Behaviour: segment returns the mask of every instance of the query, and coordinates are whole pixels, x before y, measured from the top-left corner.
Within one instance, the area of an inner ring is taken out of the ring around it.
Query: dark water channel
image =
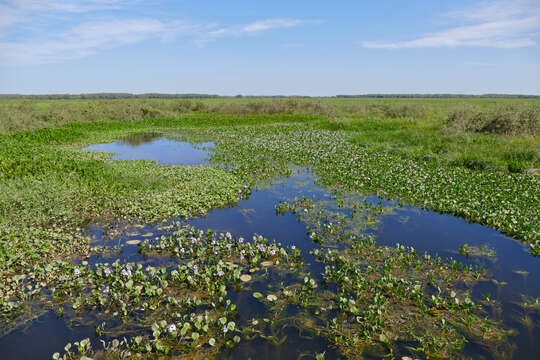
[[[473,296],[477,299],[489,294],[503,304],[500,317],[508,327],[518,330],[518,334],[511,338],[517,347],[512,357],[516,359],[540,359],[540,351],[536,342],[540,340],[540,314],[533,310],[526,314],[519,305],[524,295],[533,298],[540,297],[540,259],[532,257],[529,253],[527,247],[495,230],[448,215],[423,210],[410,206],[399,206],[395,203],[371,195],[355,199],[392,208],[393,212],[377,216],[377,222],[366,230],[375,236],[377,243],[384,245],[402,244],[430,254],[455,259],[464,263],[480,265],[488,270],[488,279],[475,287]],[[240,201],[234,206],[212,210],[206,216],[187,220],[175,219],[170,222],[182,222],[204,230],[208,228],[220,232],[229,232],[237,237],[242,236],[248,239],[254,234],[259,234],[287,245],[294,245],[301,249],[312,274],[319,273],[322,267],[308,255],[309,250],[318,247],[306,233],[306,224],[290,213],[277,215],[275,208],[280,202],[302,197],[323,201],[336,209],[333,193],[316,183],[316,176],[307,168],[294,168],[292,177],[275,180],[272,185],[253,191],[248,198]],[[95,324],[83,325],[76,321],[71,324],[69,319],[58,319],[53,312],[47,312],[24,329],[18,330],[0,339],[0,359],[49,359],[53,352],[62,350],[66,343],[89,337],[98,349],[99,345],[94,333]],[[88,150],[112,152],[116,154],[112,159],[151,159],[163,164],[180,165],[206,165],[212,143],[193,145],[156,136],[150,136],[144,141],[136,140],[90,146]],[[279,347],[261,339],[243,342],[223,357],[238,359],[297,359],[307,352],[326,352],[326,359],[339,358],[327,346],[326,340],[320,338],[304,336],[294,329],[286,329],[287,341]],[[140,234],[151,233],[156,236],[166,234],[162,224],[147,224],[134,228],[139,235],[127,232],[118,235],[111,240],[105,240],[106,229],[96,224],[87,229],[97,245],[125,245],[126,241],[141,238]],[[172,259],[150,259],[142,257],[137,251],[137,246],[126,245],[119,254],[105,260],[111,262],[118,258],[122,261],[140,262],[165,265]],[[236,294],[230,294],[233,301],[247,304],[238,308],[249,309],[240,315],[246,319],[261,311],[251,298],[235,298]],[[491,256],[475,256],[460,254],[459,249],[462,244],[489,250]],[[89,262],[104,262],[100,256],[93,256]],[[533,322],[527,326],[522,320],[526,316]]]

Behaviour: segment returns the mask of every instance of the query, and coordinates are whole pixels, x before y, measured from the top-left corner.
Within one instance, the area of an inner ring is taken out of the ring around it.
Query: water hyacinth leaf
[[[244,274],[240,276],[240,280],[244,282],[248,282],[252,279],[251,275],[245,274]]]
[[[184,323],[184,324],[181,329],[180,331],[180,335],[184,336],[186,334],[190,327],[190,324],[188,323]]]
[[[263,294],[259,292],[254,292],[253,294],[253,298],[254,297],[258,299],[263,297]]]

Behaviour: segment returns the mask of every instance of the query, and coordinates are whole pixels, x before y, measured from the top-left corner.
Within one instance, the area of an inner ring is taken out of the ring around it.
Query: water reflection
[[[116,142],[92,145],[85,148],[85,150],[115,153],[111,160],[152,160],[163,165],[207,165],[211,153],[208,149],[214,147],[214,142],[207,142],[194,145],[190,143],[172,140],[159,134],[145,134],[141,135],[133,135],[122,139]]]

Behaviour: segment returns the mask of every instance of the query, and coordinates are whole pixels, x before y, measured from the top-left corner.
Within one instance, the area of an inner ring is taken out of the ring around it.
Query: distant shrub
[[[410,117],[414,118],[419,117],[423,117],[428,113],[427,109],[424,105],[418,104],[397,104],[395,105],[374,105],[371,110],[372,112],[381,114],[385,117],[393,118]]]
[[[283,113],[292,114],[296,113],[301,114],[310,114],[328,116],[332,116],[337,112],[333,107],[318,100],[298,100],[294,98],[288,98],[269,101],[253,101],[242,104],[236,103],[222,103],[215,105],[208,110],[212,112],[236,114],[281,114]]]
[[[187,112],[192,110],[193,105],[191,100],[185,99],[181,99],[176,101],[175,101],[172,107],[172,108],[174,111],[182,113]]]
[[[208,107],[207,106],[207,105],[200,101],[199,101],[192,105],[191,110],[194,111],[206,111]]]
[[[343,112],[350,114],[357,114],[374,115],[389,118],[417,118],[424,117],[429,114],[428,108],[424,104],[410,103],[404,104],[381,104],[361,105],[357,104],[344,107]]]
[[[535,104],[525,105],[507,105],[499,106],[493,109],[483,110],[468,104],[463,104],[458,107],[453,109],[445,120],[445,127],[451,131],[464,132],[480,132],[510,135],[535,135],[540,133],[540,105]]]

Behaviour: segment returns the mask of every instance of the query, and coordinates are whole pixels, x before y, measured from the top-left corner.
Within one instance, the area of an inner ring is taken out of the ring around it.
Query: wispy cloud
[[[244,25],[235,26],[218,28],[218,29],[211,31],[207,34],[210,37],[219,37],[229,35],[241,35],[258,33],[269,30],[287,28],[293,27],[301,24],[306,22],[298,19],[280,18],[270,19],[260,20]]]
[[[0,36],[4,35],[5,30],[11,26],[20,23],[31,22],[37,17],[45,17],[52,14],[53,15],[60,13],[83,13],[92,11],[103,10],[118,9],[126,0],[53,0],[48,1],[32,0],[7,0],[0,4]]]
[[[104,10],[119,9],[129,2],[128,0],[54,0],[46,2],[34,0],[12,0],[0,6],[0,38],[5,30],[12,29],[18,25],[31,26],[33,20],[65,14],[86,13],[79,24],[72,24],[70,28],[53,26],[45,22],[44,31],[24,37],[20,40],[0,40],[0,63],[19,64],[29,64],[58,62],[88,56],[104,50],[151,39],[163,41],[170,41],[180,37],[188,37],[198,45],[201,46],[210,41],[225,37],[237,37],[250,34],[258,34],[269,30],[290,28],[306,22],[298,19],[283,18],[263,19],[242,25],[222,26],[211,23],[202,23],[196,24],[178,20],[164,20],[153,18],[110,18],[111,13],[107,12],[108,17],[104,17],[102,12],[96,15],[95,12]],[[58,21],[48,21],[56,24]]]
[[[516,48],[536,45],[540,26],[540,5],[539,1],[521,0],[514,1],[499,1],[485,2],[475,6],[453,12],[447,15],[457,25],[452,28],[420,37],[416,39],[403,41],[362,41],[363,46],[369,48],[394,49],[411,48],[468,46],[506,48]]]
[[[79,58],[91,55],[100,51],[155,38],[167,40],[172,36],[178,36],[196,33],[200,28],[195,25],[191,25],[180,21],[164,22],[154,19],[131,19],[127,20],[113,20],[101,22],[89,22],[81,24],[64,33],[60,34],[56,39],[46,41],[10,42],[0,42],[0,58],[3,62],[20,64],[31,63],[47,63]]]

